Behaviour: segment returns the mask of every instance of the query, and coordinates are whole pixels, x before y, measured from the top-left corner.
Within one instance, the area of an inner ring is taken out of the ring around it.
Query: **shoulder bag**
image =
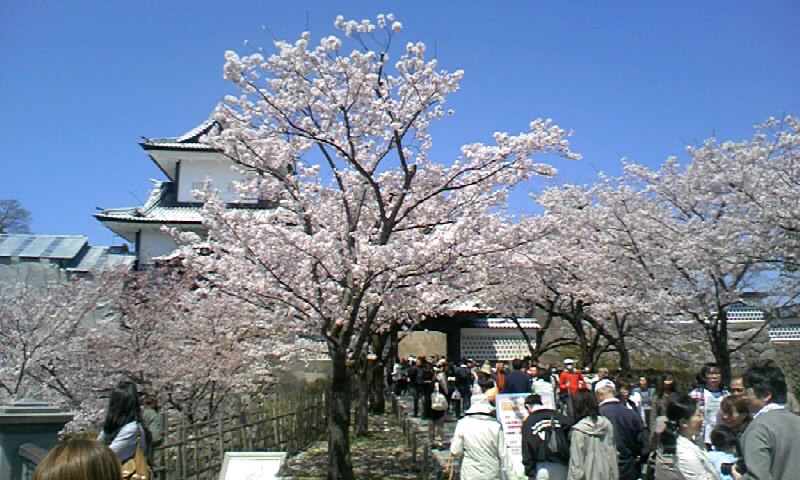
[[[121,471],[123,480],[152,480],[152,471],[147,463],[144,453],[141,446],[141,435],[139,426],[137,424],[137,441],[136,450],[134,456],[125,462],[122,466]]]

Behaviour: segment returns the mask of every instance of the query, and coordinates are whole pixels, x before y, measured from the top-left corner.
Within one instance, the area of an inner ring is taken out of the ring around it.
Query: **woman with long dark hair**
[[[703,422],[702,414],[698,409],[697,401],[687,395],[670,397],[667,407],[667,420],[666,427],[660,436],[661,446],[664,453],[674,455],[675,460],[674,464],[685,480],[718,480],[717,472],[704,450],[697,446],[695,440],[700,433]]]
[[[148,458],[151,458],[150,449],[152,442],[150,433],[142,419],[142,411],[136,386],[133,382],[122,381],[117,384],[111,394],[105,418],[98,440],[106,444],[117,456],[120,463],[124,463],[135,455],[138,441],[140,442],[142,450]]]
[[[655,393],[652,400],[649,422],[649,431],[652,433],[658,432],[657,423],[657,417],[666,417],[666,409],[670,396],[677,391],[677,386],[673,376],[667,373],[662,375],[659,379],[656,385]],[[652,446],[655,447],[654,443]]]
[[[591,391],[581,390],[572,396],[572,401],[576,422],[572,429],[570,440],[570,451],[567,480],[607,480],[619,478],[616,446],[612,423],[606,418],[599,415],[599,409],[595,395]]]

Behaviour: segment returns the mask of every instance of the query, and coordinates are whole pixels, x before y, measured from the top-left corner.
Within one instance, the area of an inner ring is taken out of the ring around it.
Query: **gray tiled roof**
[[[474,320],[474,327],[479,328],[516,329],[517,327],[513,320],[507,318],[503,318],[489,317],[491,318],[479,319]],[[518,321],[520,325],[523,329],[539,329],[539,324],[534,319],[528,318],[519,318]]]
[[[196,150],[212,150],[209,146],[200,142],[200,137],[208,132],[217,125],[216,121],[210,118],[200,125],[177,137],[161,138],[145,138],[141,144],[145,149],[152,148],[174,148]]]
[[[77,235],[65,235],[61,236],[51,235],[9,234],[2,234],[0,238],[0,257],[40,258],[55,259],[70,259],[75,257],[88,242],[88,237]]]
[[[44,235],[22,234],[0,234],[0,258],[12,259],[10,264],[4,261],[6,265],[15,264],[14,258],[23,259],[46,260],[48,264],[60,266],[68,271],[87,272],[118,265],[124,265],[131,266],[135,260],[135,255],[128,253],[126,247],[88,246],[88,237],[80,235]]]
[[[102,246],[89,247],[86,252],[79,260],[77,264],[66,269],[70,271],[85,272],[99,270],[120,265],[132,266],[136,258],[134,254],[122,253],[115,253],[110,247]]]
[[[183,224],[202,224],[201,203],[187,203],[177,202],[176,188],[173,182],[154,181],[154,187],[144,205],[140,207],[105,209],[93,215],[100,221],[115,221],[166,224],[178,223]],[[256,214],[274,210],[262,206],[243,204],[237,208],[241,210],[251,211]]]
[[[175,191],[175,185],[171,182],[155,181],[153,189],[144,205],[140,207],[133,207],[109,209],[105,209],[94,215],[98,220],[121,221],[130,221],[150,223],[201,223],[200,206],[193,204],[178,204]]]

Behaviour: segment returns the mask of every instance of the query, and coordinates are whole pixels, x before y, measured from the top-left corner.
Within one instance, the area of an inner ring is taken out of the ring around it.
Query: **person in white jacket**
[[[503,473],[508,480],[516,477],[506,450],[502,428],[499,422],[494,418],[494,410],[485,394],[472,395],[471,406],[465,413],[465,417],[458,421],[450,448],[450,454],[456,457],[464,456],[461,465],[460,476],[461,480],[500,480]]]
[[[675,466],[685,480],[718,480],[719,476],[711,461],[704,450],[697,446],[695,439],[700,435],[703,423],[703,419],[698,407],[697,401],[687,395],[671,398],[667,405],[667,426],[660,436],[662,447],[666,453],[675,453]]]

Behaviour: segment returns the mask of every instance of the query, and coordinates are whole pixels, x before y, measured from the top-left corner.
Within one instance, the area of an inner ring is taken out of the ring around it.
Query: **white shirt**
[[[676,444],[676,448],[677,468],[686,480],[718,480],[719,476],[705,451],[700,448],[694,443],[682,435],[679,435]]]

